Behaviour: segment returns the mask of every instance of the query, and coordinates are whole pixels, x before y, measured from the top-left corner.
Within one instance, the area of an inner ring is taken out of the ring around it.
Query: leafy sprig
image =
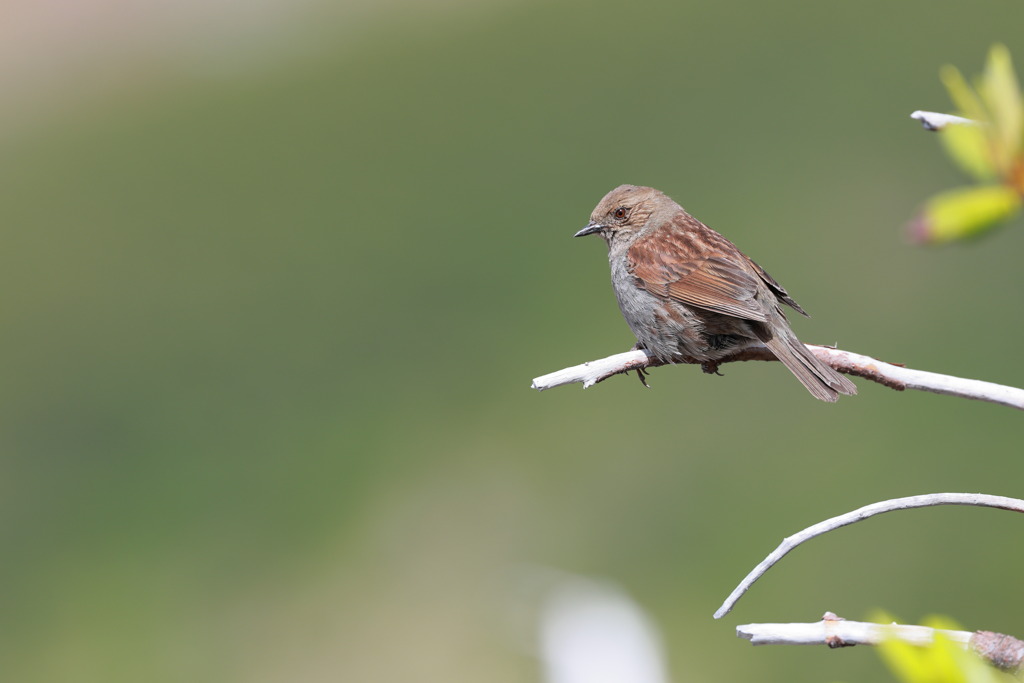
[[[1021,211],[1024,189],[1024,102],[1009,52],[1005,46],[997,44],[990,49],[985,69],[972,87],[954,66],[945,66],[940,75],[959,116],[969,120],[944,126],[939,135],[946,152],[957,165],[976,181],[974,185],[947,190],[931,197],[909,227],[910,238],[917,243],[946,243],[978,236],[1007,221]]]

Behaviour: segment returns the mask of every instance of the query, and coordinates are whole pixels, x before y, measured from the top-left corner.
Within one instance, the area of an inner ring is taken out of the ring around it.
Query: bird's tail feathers
[[[840,394],[853,395],[857,394],[857,387],[852,381],[821,361],[802,343],[791,332],[787,330],[765,341],[765,345],[796,377],[812,395],[821,400],[829,402],[836,402]]]

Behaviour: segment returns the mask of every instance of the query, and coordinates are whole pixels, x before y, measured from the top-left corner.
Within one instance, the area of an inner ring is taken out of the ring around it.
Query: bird
[[[637,339],[637,347],[664,363],[700,363],[705,372],[717,374],[718,362],[751,346],[762,345],[781,361],[815,398],[834,403],[840,395],[856,395],[856,384],[815,357],[795,336],[783,310],[783,304],[805,316],[809,315],[771,275],[737,248],[733,243],[695,218],[669,196],[651,187],[620,185],[604,196],[592,213],[588,224],[573,237],[598,234],[607,242],[612,284],[621,312]]]

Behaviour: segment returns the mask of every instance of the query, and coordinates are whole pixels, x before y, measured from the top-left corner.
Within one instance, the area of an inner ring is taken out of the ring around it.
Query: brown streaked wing
[[[642,281],[645,289],[655,294],[708,310],[749,320],[764,321],[768,318],[755,298],[759,288],[756,276],[744,268],[742,255],[730,242],[685,213],[670,230],[662,230],[636,241],[629,250],[628,257],[633,274]]]
[[[808,313],[800,306],[776,280],[754,261],[748,258],[747,260],[753,267],[759,276],[779,299],[804,316],[810,317]]]

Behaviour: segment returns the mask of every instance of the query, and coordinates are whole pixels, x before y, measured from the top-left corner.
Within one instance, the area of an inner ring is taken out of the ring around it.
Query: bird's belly
[[[747,322],[734,318],[687,306],[681,303],[655,295],[629,281],[612,278],[619,307],[627,323],[642,346],[657,358],[667,362],[715,360],[734,353],[754,341]]]
[[[620,310],[627,323],[642,346],[655,356],[664,361],[680,360],[685,357],[704,359],[706,344],[702,334],[703,323],[692,311],[674,302],[667,301],[631,284],[626,287],[616,287],[616,295]]]

